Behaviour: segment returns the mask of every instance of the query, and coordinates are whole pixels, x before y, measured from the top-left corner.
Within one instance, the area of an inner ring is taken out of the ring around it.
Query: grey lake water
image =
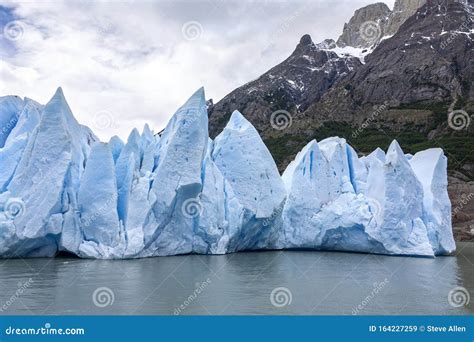
[[[474,315],[474,243],[459,243],[456,256],[432,258],[400,257],[347,253],[308,251],[284,251],[252,252],[218,256],[189,255],[131,260],[106,261],[100,260],[83,260],[75,258],[0,260],[0,315],[77,314],[165,314],[199,315],[296,314],[312,315],[333,314],[387,315],[395,314]]]

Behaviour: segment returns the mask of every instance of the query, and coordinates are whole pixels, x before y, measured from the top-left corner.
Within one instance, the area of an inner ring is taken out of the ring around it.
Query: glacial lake
[[[190,255],[132,260],[102,261],[63,257],[54,259],[22,259],[0,260],[0,315],[96,314],[221,315],[294,315],[351,314],[369,315],[409,314],[446,315],[474,315],[474,243],[459,243],[456,256],[431,258],[398,257],[348,253],[307,251],[248,252],[221,256]]]

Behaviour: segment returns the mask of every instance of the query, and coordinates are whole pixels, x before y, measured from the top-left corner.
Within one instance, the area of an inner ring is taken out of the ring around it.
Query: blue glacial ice
[[[236,110],[221,134],[213,141],[208,136],[208,120],[204,90],[200,88],[173,116],[160,137],[146,124],[141,133],[133,128],[125,144],[118,136],[101,143],[91,130],[76,121],[60,87],[50,101],[44,106],[30,99],[8,96],[0,98],[0,257],[52,257],[62,251],[86,258],[133,258],[194,253],[203,254],[223,254],[246,250],[279,249],[303,249],[349,251],[395,255],[432,256],[452,253],[455,249],[451,224],[451,205],[447,192],[447,160],[441,149],[431,149],[406,156],[395,140],[386,152],[378,148],[368,156],[360,157],[344,139],[336,137],[308,143],[280,176],[273,158],[254,127]]]
[[[279,219],[286,197],[284,185],[272,156],[264,144],[255,128],[239,112],[235,111],[221,134],[216,137],[212,154],[212,159],[228,183],[227,188],[232,190],[241,207],[241,213],[238,224],[239,228],[236,234],[231,236],[228,248],[232,251],[278,247],[281,229]],[[235,206],[228,209],[235,210]]]

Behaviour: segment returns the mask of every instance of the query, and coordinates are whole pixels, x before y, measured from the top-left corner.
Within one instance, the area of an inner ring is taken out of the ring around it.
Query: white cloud
[[[373,2],[368,0],[296,1],[270,1],[266,0],[232,1],[217,0],[145,2],[136,0],[90,2],[85,0],[75,2],[47,1],[2,3],[25,26],[24,35],[15,42],[2,42],[10,45],[0,66],[0,93],[27,96],[46,104],[58,86],[62,86],[68,101],[78,121],[91,127],[100,138],[107,139],[115,133],[125,139],[133,127],[142,127],[146,122],[157,131],[164,127],[175,110],[200,86],[205,86],[207,97],[218,100],[237,87],[255,78],[287,57],[292,52],[302,34],[310,33],[315,41],[337,37],[355,9]],[[189,40],[183,36],[182,27],[188,21],[197,21],[203,29],[198,40]],[[108,111],[114,119],[114,125],[103,131],[94,126],[94,114]]]

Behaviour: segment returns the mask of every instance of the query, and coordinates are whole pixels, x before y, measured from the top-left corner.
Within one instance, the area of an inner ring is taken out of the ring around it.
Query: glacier
[[[73,115],[62,90],[58,89],[46,106],[28,98],[0,96],[0,257],[53,257],[62,252],[68,252],[83,258],[118,259],[187,254],[223,254],[249,250],[310,249],[429,257],[451,254],[455,249],[451,223],[451,205],[447,191],[447,159],[441,149],[431,149],[411,155],[405,154],[395,140],[385,152],[379,149],[361,158],[343,138],[335,137],[309,142],[280,176],[274,160],[254,127],[236,110],[223,131],[213,140],[209,138],[207,106],[203,87],[196,91],[172,117],[161,135],[155,134],[147,124],[141,132],[134,128],[125,142],[115,135],[107,142],[101,142],[88,127],[79,124]]]

